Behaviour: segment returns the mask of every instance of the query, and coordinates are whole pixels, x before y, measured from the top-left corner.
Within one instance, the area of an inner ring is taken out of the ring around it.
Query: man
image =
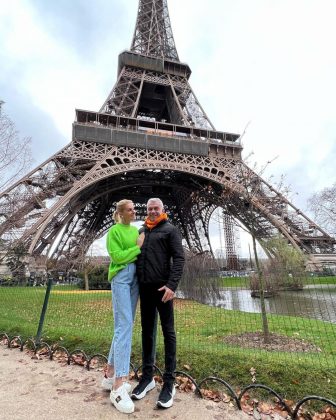
[[[156,310],[159,313],[164,340],[165,356],[165,371],[163,377],[163,385],[157,403],[158,407],[168,408],[172,406],[175,393],[174,385],[176,364],[176,338],[174,324],[173,300],[177,286],[182,274],[184,262],[184,254],[181,235],[177,228],[169,223],[161,200],[157,198],[150,198],[147,204],[147,216],[144,226],[140,231],[145,233],[145,237],[137,263],[137,273],[139,284],[141,313],[143,362],[142,367],[142,377],[139,383],[134,389],[131,395],[133,399],[142,399],[147,392],[155,388],[155,380],[153,379],[154,347],[156,331]]]

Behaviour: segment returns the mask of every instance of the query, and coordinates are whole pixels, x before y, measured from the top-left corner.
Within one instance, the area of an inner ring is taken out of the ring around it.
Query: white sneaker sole
[[[134,406],[129,408],[122,407],[116,402],[111,398],[111,401],[114,407],[120,412],[126,414],[130,414],[134,412],[135,408]]]
[[[133,401],[132,401],[128,395],[129,394],[126,394],[126,398],[124,399],[122,394],[118,394],[115,396],[112,394],[113,390],[110,395],[110,400],[113,406],[120,412],[126,414],[130,414],[134,412],[135,408]],[[125,393],[124,396],[125,398]]]
[[[138,394],[131,394],[131,398],[139,400],[145,397],[146,394],[150,391],[155,388],[156,384],[154,378],[147,386],[142,393]]]
[[[172,391],[172,396],[170,400],[165,403],[162,403],[162,402],[158,400],[157,402],[157,406],[163,408],[170,408],[173,404],[173,399],[176,393],[176,390],[174,385]]]

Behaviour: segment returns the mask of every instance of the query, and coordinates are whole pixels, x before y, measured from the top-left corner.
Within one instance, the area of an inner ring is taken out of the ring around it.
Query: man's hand
[[[137,241],[137,245],[141,248],[143,244],[145,236],[145,233],[143,232],[138,236]]]
[[[164,303],[168,302],[168,301],[173,299],[175,295],[174,291],[165,286],[164,286],[157,290],[160,291],[164,291],[164,294],[162,298],[162,302]]]

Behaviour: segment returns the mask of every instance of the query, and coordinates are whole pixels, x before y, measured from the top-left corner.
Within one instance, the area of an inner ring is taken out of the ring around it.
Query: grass
[[[220,287],[228,287],[245,288],[249,289],[249,277],[222,277],[218,279],[217,285]],[[325,284],[336,285],[336,276],[316,277],[318,276],[307,276],[304,281],[304,285],[321,285]]]
[[[243,387],[251,382],[250,368],[256,369],[256,380],[273,388],[283,396],[289,399],[297,400],[309,394],[321,395],[335,400],[336,390],[336,325],[313,319],[274,315],[268,315],[269,325],[271,332],[301,339],[311,342],[320,347],[321,353],[275,352],[253,349],[244,349],[226,344],[223,340],[226,336],[239,333],[260,331],[261,325],[260,314],[243,312],[213,307],[190,301],[176,300],[175,310],[178,350],[177,357],[178,369],[186,370],[199,381],[209,375],[217,375],[236,387]],[[71,350],[78,348],[85,350],[87,354],[99,353],[108,354],[112,333],[111,295],[109,291],[95,291],[85,292],[55,285],[51,293],[42,337],[51,344],[57,342]],[[37,328],[45,293],[45,288],[12,287],[8,288],[0,287],[0,330],[13,335],[19,334],[25,338],[36,335]],[[138,313],[134,329],[132,361],[137,365],[141,365],[141,335],[140,318]],[[159,331],[157,350],[157,364],[163,367],[163,339]],[[233,281],[242,281],[236,278],[229,278]]]
[[[249,288],[249,277],[222,277],[217,280],[217,285],[220,287],[230,287]]]
[[[336,276],[318,277],[312,276],[307,278],[305,284],[317,284],[315,285],[321,284],[325,284],[336,285]]]

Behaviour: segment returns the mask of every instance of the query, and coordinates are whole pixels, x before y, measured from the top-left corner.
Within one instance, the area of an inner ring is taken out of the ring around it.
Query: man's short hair
[[[162,208],[164,207],[162,200],[159,198],[150,198],[147,202],[147,207],[150,202],[154,202],[154,201],[159,203]]]

